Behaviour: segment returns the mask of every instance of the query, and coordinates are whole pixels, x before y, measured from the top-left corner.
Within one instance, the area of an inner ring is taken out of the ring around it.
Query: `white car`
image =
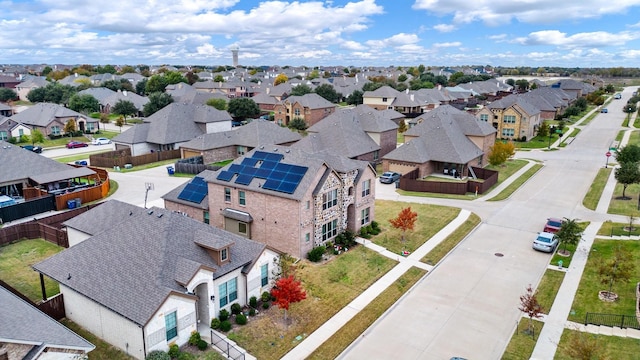
[[[94,138],[92,141],[92,145],[102,145],[111,144],[111,140],[107,138]]]

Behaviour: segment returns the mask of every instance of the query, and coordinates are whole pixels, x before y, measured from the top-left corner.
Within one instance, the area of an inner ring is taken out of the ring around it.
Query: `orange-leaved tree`
[[[405,245],[405,232],[408,230],[413,230],[418,216],[417,212],[412,212],[411,207],[407,207],[402,209],[396,218],[390,220],[390,222],[393,227],[402,231],[402,237],[403,249]]]
[[[287,323],[287,312],[291,303],[296,303],[306,299],[306,292],[302,289],[300,281],[295,280],[294,275],[289,275],[291,276],[281,278],[276,281],[275,286],[271,291],[271,295],[275,298],[275,303],[279,308],[284,309],[284,322]]]

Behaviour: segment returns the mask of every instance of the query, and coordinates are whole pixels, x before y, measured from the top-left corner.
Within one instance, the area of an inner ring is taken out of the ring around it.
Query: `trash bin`
[[[395,188],[399,188],[400,179],[399,181],[399,179],[395,181]]]
[[[81,207],[81,198],[76,198],[77,199],[74,199],[76,209],[77,208]]]
[[[76,208],[76,201],[74,200],[68,200],[67,203],[68,209],[72,209]]]
[[[167,169],[168,174],[170,175],[174,175],[175,171],[173,166],[168,166]]]

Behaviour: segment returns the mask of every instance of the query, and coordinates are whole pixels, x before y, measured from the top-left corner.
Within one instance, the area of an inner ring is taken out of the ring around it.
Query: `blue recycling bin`
[[[75,199],[71,200],[68,200],[67,203],[68,209],[72,209],[76,208],[76,203]]]
[[[167,171],[170,176],[173,175],[174,175],[175,171],[173,166],[168,166],[167,169]]]

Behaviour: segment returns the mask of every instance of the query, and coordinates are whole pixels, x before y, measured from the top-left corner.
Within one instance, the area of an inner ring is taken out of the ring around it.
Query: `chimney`
[[[127,90],[123,90],[122,92],[125,97],[127,96]]]
[[[442,89],[442,85],[440,84],[438,84],[438,90],[441,90]]]
[[[405,91],[406,94],[409,94],[409,89],[408,87]]]
[[[266,93],[267,95],[270,94],[270,89],[268,86],[266,89]]]
[[[410,94],[410,97],[411,101],[414,101],[414,94]]]

